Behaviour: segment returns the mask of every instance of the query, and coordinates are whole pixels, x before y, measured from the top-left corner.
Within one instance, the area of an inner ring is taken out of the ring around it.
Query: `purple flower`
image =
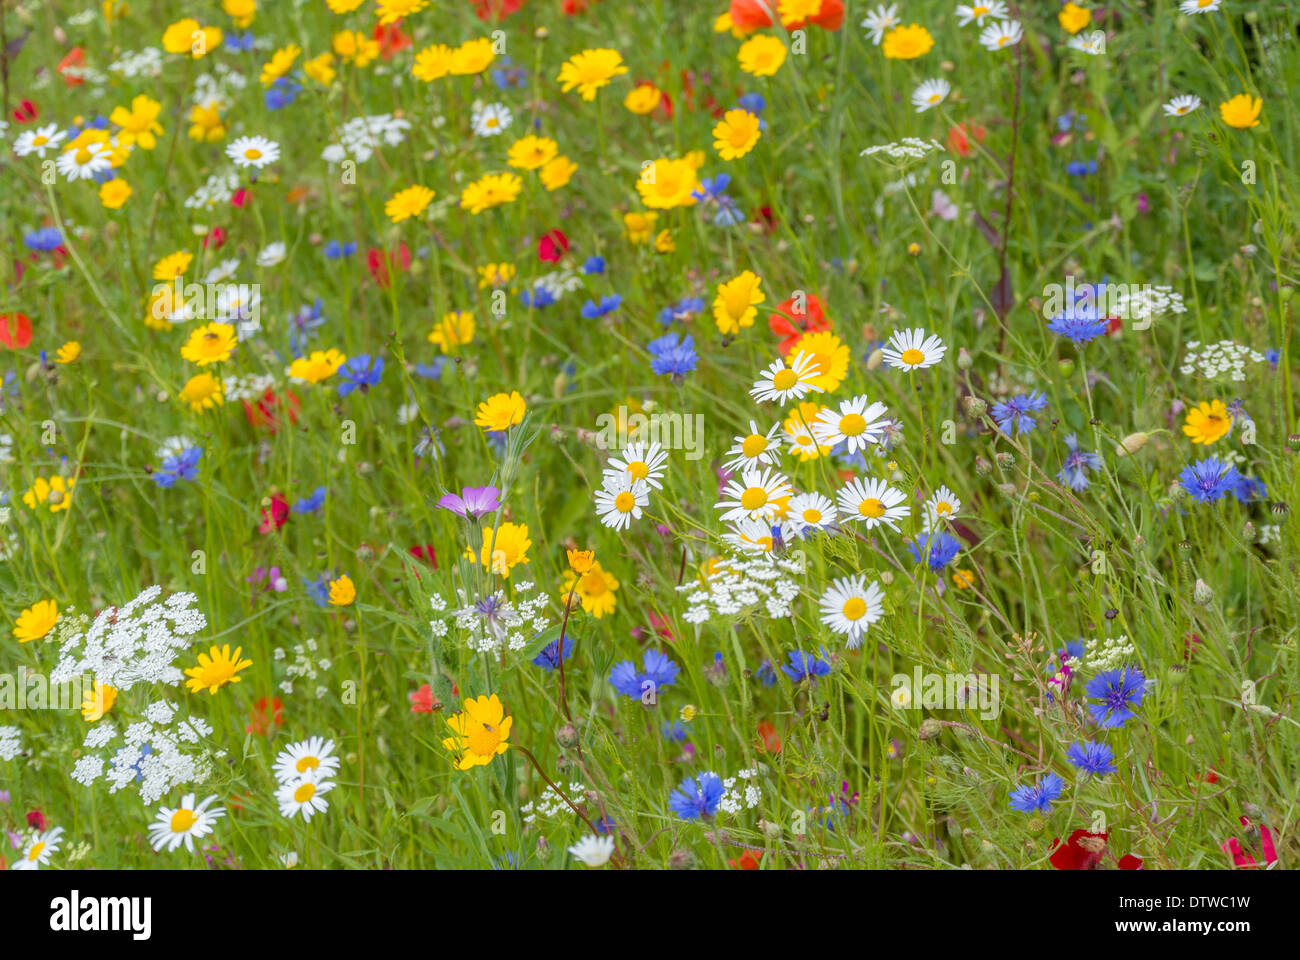
[[[464,487],[460,496],[449,492],[439,499],[438,506],[451,511],[459,516],[475,519],[482,515],[494,512],[500,508],[499,498],[500,492],[495,486]]]

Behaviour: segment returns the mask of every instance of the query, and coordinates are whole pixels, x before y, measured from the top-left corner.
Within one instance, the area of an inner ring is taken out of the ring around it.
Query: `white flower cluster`
[[[895,160],[912,160],[923,159],[931,152],[935,150],[945,152],[945,148],[936,140],[932,139],[927,141],[912,137],[907,137],[899,141],[872,146],[861,151],[860,156],[871,156],[882,153]]]
[[[1086,642],[1083,669],[1089,672],[1100,672],[1116,669],[1134,661],[1136,654],[1135,648],[1126,635],[1099,641],[1096,637]]]
[[[333,662],[327,658],[313,659],[312,654],[319,648],[315,638],[308,638],[305,642],[293,645],[294,660],[285,670],[286,679],[279,684],[281,691],[288,695],[294,693],[294,681],[301,678],[310,681],[316,680],[320,671],[330,671]],[[276,647],[273,652],[273,658],[277,661],[283,661],[287,659],[286,649]],[[318,699],[323,697],[329,692],[329,688],[318,683],[313,692]]]
[[[51,674],[52,683],[67,682],[76,676],[89,673],[99,682],[124,691],[140,683],[179,684],[183,678],[182,670],[172,664],[177,656],[193,644],[193,636],[208,626],[205,616],[193,606],[198,601],[194,593],[177,593],[161,602],[155,602],[163,588],[152,585],[123,607],[104,609],[84,632],[77,631],[60,643],[60,661]]]
[[[1180,314],[1188,312],[1182,297],[1169,286],[1151,285],[1144,285],[1139,287],[1123,289],[1117,297],[1114,306],[1117,316],[1124,319],[1155,319],[1169,313]]]
[[[718,563],[716,570],[705,579],[703,585],[697,582],[676,587],[679,592],[691,591],[687,598],[689,606],[682,618],[689,623],[705,623],[714,616],[729,617],[758,612],[759,607],[771,619],[789,618],[793,615],[792,603],[800,593],[800,587],[790,576],[804,573],[804,564],[801,556],[777,557],[767,555],[754,559],[728,557]]]
[[[760,773],[759,768],[755,767],[741,770],[734,776],[723,780],[725,792],[719,802],[719,809],[731,814],[739,813],[742,809],[752,809],[758,806],[762,798],[762,791],[757,782]]]
[[[383,144],[398,146],[404,141],[411,122],[407,119],[395,117],[388,113],[365,117],[357,117],[344,124],[339,131],[339,142],[328,145],[322,152],[321,156],[327,163],[336,164],[349,158],[361,164],[371,158],[375,149]]]
[[[233,168],[210,174],[204,184],[199,187],[184,203],[185,207],[192,209],[213,207],[230,202],[239,186],[239,177]]]
[[[568,805],[556,791],[548,785],[539,797],[522,805],[520,809],[524,823],[532,824],[538,816],[547,819],[558,815],[571,814],[572,812]],[[586,788],[582,782],[571,782],[566,786],[570,797],[582,796]]]
[[[244,75],[220,62],[216,62],[213,73],[203,73],[196,78],[191,100],[195,105],[206,106],[214,105],[219,109],[225,109],[233,103],[233,94],[243,90],[247,86],[248,80]]]
[[[162,699],[151,703],[145,711],[145,719],[129,724],[121,735],[122,745],[108,754],[102,752],[118,738],[118,731],[111,721],[103,720],[90,729],[83,744],[87,751],[77,761],[71,773],[72,779],[89,787],[102,776],[110,783],[110,794],[137,784],[142,801],[150,805],[175,788],[207,780],[212,772],[214,759],[225,755],[225,751],[214,751],[202,742],[214,732],[212,726],[197,716],[176,720],[177,706]]]
[[[275,379],[269,375],[251,373],[244,375],[231,375],[223,378],[223,386],[226,402],[237,402],[243,400],[258,400],[264,396],[267,391],[275,386]]]
[[[583,288],[583,280],[571,269],[567,268],[538,276],[533,282],[534,289],[544,290],[557,300],[561,299],[565,294]]]
[[[1197,341],[1187,343],[1188,352],[1179,371],[1186,375],[1197,373],[1209,379],[1218,379],[1221,375],[1229,374],[1232,381],[1244,381],[1246,377],[1246,362],[1259,363],[1266,359],[1263,354],[1230,340],[1224,340],[1203,346]]]
[[[516,586],[514,599],[509,599],[501,590],[470,604],[464,590],[457,591],[461,606],[443,617],[430,620],[430,628],[435,637],[444,638],[448,631],[448,620],[454,619],[456,626],[464,636],[467,647],[474,652],[498,653],[504,649],[515,651],[525,648],[534,637],[551,627],[551,620],[544,612],[550,601],[544,592],[532,593],[536,588],[534,583],[525,580]],[[443,612],[447,604],[439,595],[430,599],[434,612]]]
[[[5,726],[0,728],[0,760],[8,761],[13,759],[21,751],[21,730],[16,726]]]

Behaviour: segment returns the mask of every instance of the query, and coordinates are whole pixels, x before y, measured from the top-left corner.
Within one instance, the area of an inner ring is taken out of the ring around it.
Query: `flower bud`
[[[870,372],[878,369],[882,366],[884,357],[882,348],[876,348],[869,356],[866,363],[866,367]]]
[[[1172,687],[1178,687],[1186,680],[1187,668],[1185,664],[1181,663],[1174,663],[1167,668],[1166,677],[1167,683]]]
[[[992,463],[982,456],[978,456],[975,463],[975,468],[976,472],[979,477],[986,478],[991,475],[992,469]]]
[[[1014,468],[1016,461],[1014,454],[1006,452],[998,452],[995,456],[995,462],[1000,470],[1009,470]]]
[[[782,828],[780,824],[763,819],[760,819],[759,824],[760,829],[767,839],[779,839],[782,835]]]
[[[1075,366],[1075,361],[1071,358],[1065,358],[1058,361],[1058,369],[1062,377],[1068,378],[1073,374]]]
[[[579,738],[577,728],[571,723],[565,723],[556,731],[556,739],[560,746],[567,749],[570,749],[576,746]]]
[[[970,369],[973,365],[973,359],[965,347],[959,349],[956,363],[959,370],[966,371]]]
[[[1127,456],[1137,452],[1145,445],[1149,438],[1148,434],[1140,432],[1136,432],[1128,435],[1122,439],[1115,449],[1115,455],[1121,457]]]
[[[931,717],[926,719],[920,724],[917,734],[918,739],[925,741],[937,739],[940,735],[942,731],[942,726],[939,720]]]
[[[1206,606],[1210,604],[1214,597],[1214,593],[1211,587],[1205,583],[1203,579],[1198,578],[1195,583],[1193,591],[1193,599],[1195,603],[1202,606]]]
[[[986,414],[988,409],[988,405],[986,401],[974,395],[968,395],[963,398],[963,404],[966,414],[972,419],[978,419]]]

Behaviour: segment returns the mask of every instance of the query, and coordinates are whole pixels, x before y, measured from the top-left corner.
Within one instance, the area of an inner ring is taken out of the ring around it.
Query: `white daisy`
[[[110,148],[104,142],[92,141],[74,150],[66,150],[58,155],[55,168],[69,180],[78,180],[91,179],[98,173],[110,170],[112,165]]]
[[[278,160],[280,156],[280,148],[278,143],[263,136],[241,136],[227,146],[225,153],[238,167],[251,167],[258,169]]]
[[[983,27],[984,18],[989,17],[996,19],[1005,18],[1007,14],[1006,4],[997,0],[990,0],[990,2],[981,2],[968,5],[963,4],[957,6],[956,11],[959,25],[964,26],[974,22]]]
[[[1014,20],[1005,20],[985,26],[979,38],[981,44],[989,50],[997,50],[1013,46],[1019,43],[1023,37],[1023,29],[1020,23]]]
[[[1180,5],[1181,12],[1187,15],[1193,15],[1197,14],[1218,11],[1222,0],[1184,0]]]
[[[850,649],[856,649],[860,645],[870,626],[883,616],[882,591],[877,583],[867,584],[864,575],[859,574],[834,580],[820,599],[821,619],[833,632],[846,635],[846,646]]]
[[[626,474],[654,489],[662,489],[661,480],[668,457],[667,453],[657,441],[648,445],[636,440],[622,451],[622,458],[611,457],[603,472],[606,476]]]
[[[263,267],[275,266],[284,261],[287,251],[286,244],[280,241],[276,241],[269,244],[260,251],[256,259],[257,265]]]
[[[504,132],[512,124],[512,113],[504,104],[495,103],[484,106],[476,106],[472,114],[471,121],[473,130],[476,135],[484,137],[495,136]]]
[[[790,500],[788,520],[797,533],[806,530],[821,530],[834,523],[837,517],[835,505],[827,496],[814,491],[796,496]]]
[[[203,279],[203,283],[221,283],[233,276],[240,263],[239,258],[231,258],[222,261],[209,270]]]
[[[732,446],[727,450],[726,455],[733,458],[723,465],[729,471],[738,468],[763,464],[772,465],[778,463],[781,444],[780,432],[781,426],[779,422],[773,425],[765,434],[760,432],[756,422],[751,420],[749,424],[749,435],[734,437]]]
[[[320,771],[313,770],[281,785],[275,795],[282,815],[288,819],[300,814],[304,821],[309,821],[316,812],[323,812],[328,809],[328,803],[323,796],[335,787],[335,782],[325,779],[325,774]]]
[[[336,775],[341,761],[334,753],[335,746],[333,740],[326,740],[319,736],[312,736],[305,740],[291,744],[281,751],[274,763],[274,774],[281,784],[298,779],[303,775],[314,770],[326,776]]]
[[[789,526],[777,520],[771,521],[758,518],[741,518],[733,523],[730,531],[722,535],[722,540],[730,546],[744,553],[771,553],[777,545],[785,543],[789,538],[788,534],[792,532]]]
[[[864,394],[839,403],[839,412],[825,407],[810,426],[820,444],[833,447],[842,442],[847,442],[849,455],[865,448],[871,444],[878,443],[887,421],[882,416],[888,411],[886,406],[879,402],[869,402]]]
[[[958,515],[962,505],[960,499],[945,485],[941,485],[924,504],[925,516],[925,530],[930,530],[937,524],[950,520]]]
[[[821,444],[814,435],[810,423],[805,423],[806,418],[796,415],[785,420],[782,425],[786,440],[786,452],[796,455],[802,462],[825,455],[830,452],[830,447]],[[815,416],[811,423],[817,423]]]
[[[615,850],[615,843],[613,838],[609,836],[588,835],[566,849],[569,853],[589,867],[600,867],[609,861]]]
[[[61,843],[60,838],[64,831],[64,827],[56,827],[46,831],[36,833],[24,851],[22,858],[13,864],[11,870],[36,870],[43,866],[47,866],[52,855],[58,851]]]
[[[58,130],[58,124],[50,124],[44,127],[22,133],[16,140],[13,148],[16,155],[22,158],[34,152],[43,159],[46,150],[55,146],[67,136],[66,132]]]
[[[1168,103],[1163,105],[1164,114],[1170,117],[1183,116],[1195,111],[1200,107],[1202,102],[1197,95],[1181,95],[1175,97]]]
[[[1070,48],[1094,56],[1105,54],[1104,41],[1104,34],[1096,30],[1091,36],[1077,35],[1071,38],[1066,45]],[[1102,38],[1099,43],[1098,37]]]
[[[944,78],[924,80],[916,89],[912,95],[911,101],[917,113],[923,112],[943,102],[951,90],[950,84]]]
[[[868,31],[869,38],[876,45],[880,45],[885,32],[900,25],[902,21],[898,14],[897,4],[892,4],[887,7],[881,4],[867,14],[860,24],[864,28]]]
[[[743,470],[740,483],[730,479],[722,495],[724,499],[714,506],[726,511],[721,518],[723,522],[731,522],[749,518],[771,521],[784,509],[793,491],[784,475],[765,467]]]
[[[923,328],[915,328],[910,330],[895,331],[882,351],[884,362],[895,368],[906,370],[926,369],[939,363],[946,354],[946,347],[937,335],[926,336]]]
[[[890,487],[886,481],[872,478],[852,480],[838,492],[837,497],[842,521],[864,521],[867,530],[883,524],[898,530],[897,521],[909,516],[910,511],[905,502],[906,497],[902,492]]]
[[[749,392],[754,399],[760,402],[772,400],[781,403],[791,400],[800,400],[810,391],[822,392],[822,388],[810,383],[820,375],[820,366],[813,355],[800,351],[789,363],[779,358],[766,368]]]
[[[605,475],[602,488],[596,492],[595,497],[597,512],[603,524],[616,530],[628,528],[632,519],[641,519],[643,508],[648,506],[648,490],[644,483],[625,473],[617,476]]]
[[[165,846],[169,852],[176,849],[183,841],[188,851],[194,851],[193,839],[212,833],[214,821],[225,815],[225,809],[221,807],[207,808],[218,798],[216,794],[211,795],[195,807],[195,794],[187,794],[182,799],[180,806],[176,808],[161,807],[154,823],[149,825],[150,839],[155,851],[161,851]]]

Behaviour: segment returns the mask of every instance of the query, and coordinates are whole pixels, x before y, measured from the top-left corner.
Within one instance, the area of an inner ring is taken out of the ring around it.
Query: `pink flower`
[[[1246,816],[1240,816],[1240,822],[1247,831],[1249,840],[1253,832],[1257,831],[1259,844],[1266,865],[1271,865],[1278,860],[1271,832],[1267,826],[1261,824],[1256,828]],[[1234,866],[1244,868],[1254,868],[1259,866],[1251,854],[1244,849],[1238,838],[1233,837],[1222,843],[1222,849],[1233,857]]]

